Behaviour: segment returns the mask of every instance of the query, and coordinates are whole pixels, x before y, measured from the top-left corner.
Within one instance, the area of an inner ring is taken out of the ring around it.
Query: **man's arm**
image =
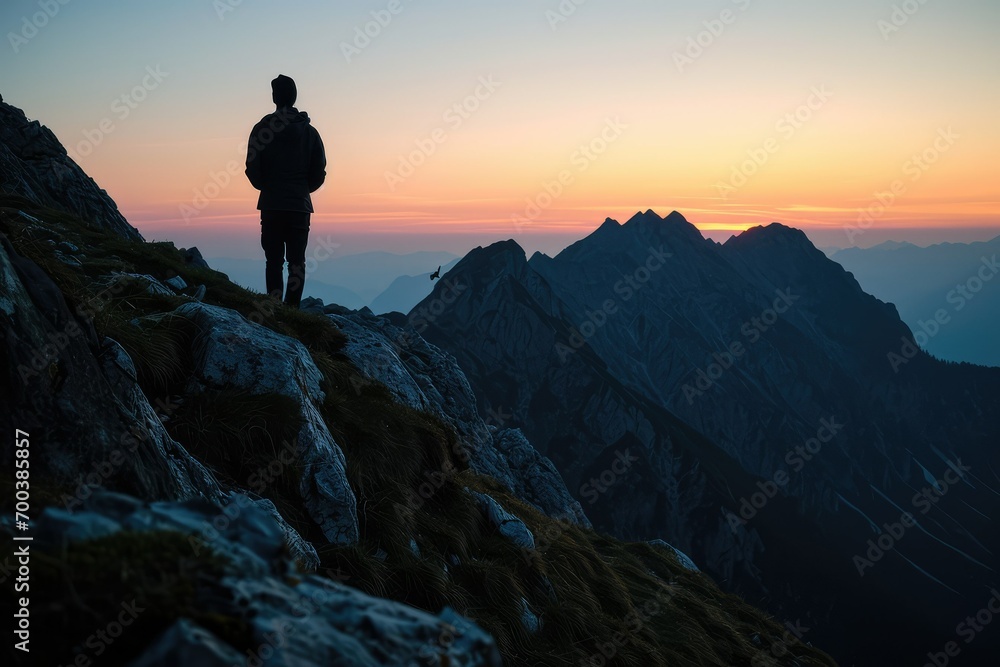
[[[314,192],[320,188],[325,181],[326,173],[326,162],[325,149],[321,138],[318,132],[315,128],[311,128],[314,140],[312,144],[308,175],[308,186],[310,192]]]
[[[257,137],[260,122],[252,129],[248,143],[248,147],[245,172],[253,187],[258,190],[262,190],[263,184],[263,177],[261,163],[261,145]]]

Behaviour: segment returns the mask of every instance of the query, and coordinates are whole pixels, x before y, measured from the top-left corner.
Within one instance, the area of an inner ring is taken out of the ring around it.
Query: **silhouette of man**
[[[272,97],[276,110],[262,118],[251,131],[246,162],[246,174],[254,188],[260,191],[257,207],[261,217],[261,245],[265,255],[265,277],[267,293],[280,300],[284,291],[284,303],[297,308],[301,300],[305,278],[305,253],[313,208],[310,195],[325,183],[326,158],[323,143],[316,129],[311,126],[309,116],[293,107],[298,95],[294,81],[283,74],[271,81]],[[288,263],[288,285],[284,290],[283,268],[286,258]]]

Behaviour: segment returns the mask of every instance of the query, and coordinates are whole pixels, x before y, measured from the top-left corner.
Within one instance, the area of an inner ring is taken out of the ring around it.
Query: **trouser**
[[[308,240],[310,214],[306,212],[288,211],[261,211],[261,246],[265,254],[265,279],[267,293],[281,301],[284,291],[284,303],[295,308],[299,306],[304,286],[305,276],[305,252]],[[283,270],[286,259],[288,263],[288,282],[286,291],[283,278]]]

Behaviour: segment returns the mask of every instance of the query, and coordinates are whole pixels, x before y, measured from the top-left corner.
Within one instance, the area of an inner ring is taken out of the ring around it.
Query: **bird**
[[[433,281],[436,279],[440,278],[440,276],[441,266],[439,266],[435,272],[433,272],[430,276],[430,280]]]

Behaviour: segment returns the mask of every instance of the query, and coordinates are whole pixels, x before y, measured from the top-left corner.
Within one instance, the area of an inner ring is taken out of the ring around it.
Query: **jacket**
[[[250,134],[246,163],[246,175],[255,189],[260,190],[257,208],[261,210],[281,210],[313,213],[313,209],[310,194],[323,185],[326,175],[326,160],[324,146],[317,130],[311,126],[307,113],[299,111],[293,107],[286,107],[265,116],[255,125]]]

